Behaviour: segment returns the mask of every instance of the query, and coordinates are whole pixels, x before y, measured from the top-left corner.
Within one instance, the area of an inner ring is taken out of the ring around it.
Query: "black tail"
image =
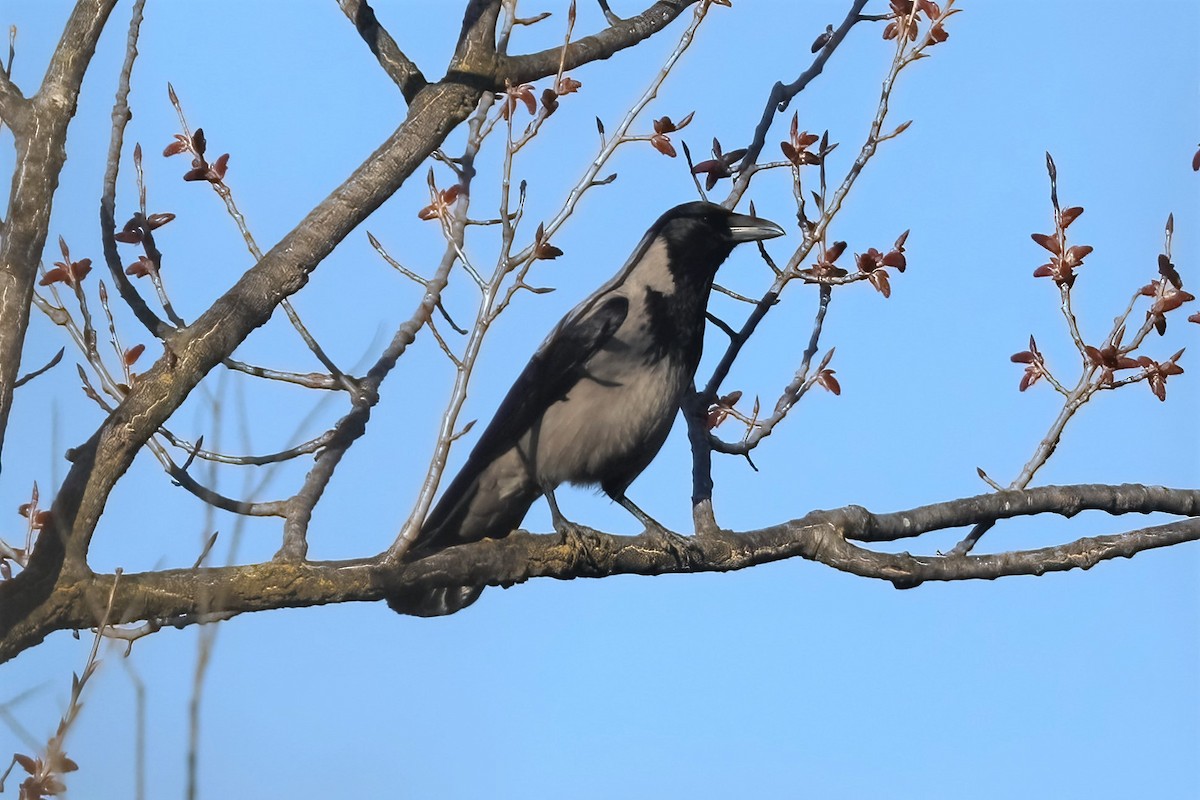
[[[434,617],[452,614],[474,603],[483,592],[484,587],[457,586],[459,587],[442,587],[426,590],[401,590],[387,599],[388,606],[398,613],[422,617]]]
[[[414,561],[431,555],[451,546],[505,536],[519,526],[529,508],[542,493],[525,470],[515,470],[512,464],[497,460],[480,469],[475,468],[473,455],[428,515],[416,541],[406,556],[407,560]],[[421,590],[401,590],[387,599],[389,607],[398,613],[426,617],[452,614],[472,604],[482,594],[483,586],[452,586]]]

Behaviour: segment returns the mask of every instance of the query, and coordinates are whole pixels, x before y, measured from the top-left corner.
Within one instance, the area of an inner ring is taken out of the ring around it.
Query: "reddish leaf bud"
[[[1034,363],[1037,359],[1034,353],[1027,351],[1022,351],[1010,356],[1010,360],[1014,363],[1020,363],[1027,364]]]
[[[222,181],[226,173],[230,155],[227,152],[219,157],[212,167],[208,178],[210,182],[217,183]]]
[[[154,230],[167,224],[176,218],[173,213],[157,213],[150,215],[147,219],[147,223],[151,230]]]
[[[817,379],[819,385],[836,396],[840,396],[841,392],[840,384],[835,376],[835,370],[825,369],[819,372]]]
[[[1031,237],[1033,241],[1045,249],[1056,255],[1061,255],[1061,248],[1057,238],[1049,235],[1038,233],[1032,233]]]
[[[1061,227],[1065,229],[1069,227],[1084,211],[1083,207],[1075,206],[1066,209],[1060,212],[1060,221]]]
[[[651,137],[650,141],[653,147],[659,152],[672,158],[676,157],[677,153],[669,138],[665,135],[659,133]]]

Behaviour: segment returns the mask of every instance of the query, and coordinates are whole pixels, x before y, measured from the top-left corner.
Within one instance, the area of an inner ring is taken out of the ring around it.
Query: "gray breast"
[[[683,365],[671,358],[649,359],[647,350],[650,344],[644,315],[630,314],[611,340],[588,362],[586,374],[564,397],[549,408],[541,423],[522,443],[526,453],[537,453],[533,460],[539,481],[555,485],[565,482],[594,485],[631,470],[630,481],[649,461],[665,441],[689,378]]]

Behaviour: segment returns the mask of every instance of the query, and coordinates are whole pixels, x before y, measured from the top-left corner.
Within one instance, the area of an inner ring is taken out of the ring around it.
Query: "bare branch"
[[[608,0],[598,0],[599,4],[607,22],[612,26],[616,26],[622,23],[623,21],[620,17],[613,12],[609,6]]]
[[[853,27],[863,20],[861,12],[868,0],[853,0],[851,7],[841,23],[831,34],[808,68],[789,84],[777,82],[771,91],[750,145],[738,169],[739,177],[735,184],[735,191],[727,205],[732,208],[748,186],[752,173],[749,168],[755,164],[765,144],[766,138],[776,115],[785,111],[794,97],[806,88],[808,84],[822,73],[825,65]]]
[[[162,444],[152,439],[146,444],[175,483],[208,505],[232,513],[247,516],[286,518],[289,507],[288,501],[253,502],[234,499],[213,490],[193,478],[189,472],[175,464]]]
[[[118,87],[112,113],[112,126],[100,207],[100,225],[104,256],[115,286],[125,303],[144,326],[157,338],[165,340],[175,329],[157,316],[145,302],[124,273],[116,243],[115,195],[125,128],[132,115],[128,103],[132,71],[137,54],[137,42],[143,16],[144,0],[140,0],[134,4],[127,40],[125,57],[118,81]]]
[[[299,373],[276,370],[244,363],[227,357],[220,362],[228,369],[256,377],[288,383],[308,388],[326,390],[343,389],[341,383],[333,376],[326,374],[313,372],[307,373]]]
[[[80,0],[72,11],[38,93],[26,103],[17,102],[18,94],[6,75],[0,85],[0,110],[9,124],[13,124],[17,166],[11,186],[4,235],[0,240],[0,449],[1,453],[28,324],[37,266],[45,244],[57,181],[66,157],[65,143],[67,126],[74,113],[83,75],[95,50],[99,35],[116,0]],[[19,105],[21,120],[12,116]]]
[[[594,61],[607,59],[619,52],[635,45],[661,31],[686,9],[699,0],[659,0],[640,14],[615,23],[610,19],[610,27],[596,34],[579,39],[565,47],[552,47],[536,53],[502,58],[498,73],[514,84],[528,83],[557,73],[560,69],[569,70]]]
[[[352,395],[358,392],[354,382],[333,362],[308,329],[293,306],[289,298],[285,296],[278,301],[289,321],[309,349],[339,385]],[[228,213],[240,232],[249,252],[256,262],[262,260],[263,254],[251,232],[244,216],[237,205],[231,189],[223,180],[223,170],[220,176],[207,181],[216,194],[222,199]],[[182,142],[194,158],[193,163],[206,164],[202,150],[196,146],[177,95],[173,88],[168,85],[171,102],[175,108],[183,130]],[[148,226],[143,236],[149,233]],[[182,320],[174,320],[179,324]]]
[[[60,362],[65,352],[65,348],[60,348],[60,350],[43,366],[19,378],[14,384],[14,389],[18,388],[50,370]]]
[[[302,455],[313,454],[328,444],[333,435],[332,431],[327,431],[316,437],[295,446],[273,453],[261,455],[233,455],[201,449],[199,440],[194,444],[182,439],[164,428],[159,433],[174,446],[188,452],[190,458],[198,458],[216,463],[245,466],[261,466],[290,460]]]
[[[338,0],[339,5],[348,18],[355,24],[356,29],[389,77],[395,82],[407,102],[411,104],[419,91],[425,87],[428,83],[418,66],[403,53],[395,41],[378,21],[373,10],[366,0]]]
[[[809,342],[802,356],[801,365],[796,371],[792,381],[784,388],[771,416],[753,425],[742,442],[731,444],[709,437],[713,448],[723,453],[745,455],[755,448],[765,437],[769,436],[790,410],[817,380],[820,372],[829,361],[829,354],[825,357],[816,374],[810,377],[809,372],[812,360],[819,348],[819,343],[832,293],[832,288],[825,284],[820,287],[819,301]],[[737,332],[727,331],[731,339],[736,338]]]
[[[1030,238],[1050,253],[1050,261],[1037,269],[1033,277],[1053,277],[1059,291],[1060,307],[1071,339],[1082,360],[1080,376],[1074,388],[1068,390],[1053,377],[1031,335],[1029,350],[1012,356],[1013,362],[1026,364],[1026,373],[1021,384],[1022,391],[1044,376],[1064,398],[1064,404],[1035,450],[1009,488],[1020,489],[1027,487],[1057,449],[1067,424],[1099,391],[1114,389],[1150,378],[1161,367],[1149,357],[1129,358],[1154,326],[1155,315],[1147,312],[1147,318],[1131,342],[1123,344],[1127,320],[1143,290],[1136,293],[1123,313],[1116,317],[1103,345],[1098,348],[1085,344],[1072,304],[1072,291],[1077,276],[1075,272],[1093,248],[1085,245],[1069,246],[1068,228],[1084,211],[1082,206],[1060,208],[1056,168],[1051,153],[1046,155],[1055,232],[1049,235],[1036,233]],[[1173,226],[1173,216],[1168,220],[1164,245],[1166,252],[1160,256],[1160,273],[1163,277],[1151,293],[1158,297],[1172,284],[1166,275],[1172,273],[1181,286],[1181,281],[1170,262],[1170,242]],[[989,521],[978,525],[952,549],[951,555],[963,555],[970,552],[992,526]],[[1113,379],[1117,370],[1140,368],[1138,373],[1121,380]]]
[[[497,27],[501,6],[501,0],[468,0],[454,56],[451,61],[450,69],[459,80],[478,82],[481,78],[490,84],[490,88],[500,88],[504,81],[497,82],[494,70],[496,61]],[[489,83],[486,76],[490,72],[492,79]]]
[[[28,102],[10,78],[5,70],[0,69],[0,121],[13,129],[23,125],[21,121]]]
[[[806,221],[800,182],[800,165],[794,167],[794,185],[804,237],[783,270],[777,270],[777,276],[730,342],[701,393],[688,401],[684,408],[693,454],[693,516],[696,531],[709,531],[717,527],[711,508],[711,442],[706,425],[707,409],[747,342],[770,309],[777,303],[784,288],[795,278],[804,277],[799,267],[817,245],[822,246],[829,226],[865,167],[874,156],[883,137],[882,127],[888,115],[891,93],[900,74],[905,68],[926,55],[923,51],[934,41],[928,35],[915,45],[905,37],[900,38],[891,64],[882,85],[875,115],[858,155],[831,196],[826,196],[825,156],[832,150],[824,136],[821,140],[820,167],[820,193],[816,195],[820,216],[814,223]],[[813,66],[792,85],[798,92],[817,74],[839,39],[836,32],[826,42]],[[767,134],[776,107],[788,89],[777,83],[756,134],[756,142]],[[742,171],[723,205],[732,208],[745,192],[754,171],[747,168]],[[858,14],[865,0],[855,0],[855,5],[839,30],[842,36],[859,21]],[[835,279],[819,278],[818,283],[851,282],[869,277],[865,270],[858,275]],[[938,24],[952,13],[953,0],[947,0],[946,7],[932,24]],[[911,14],[915,15],[918,6],[914,4]],[[752,147],[745,158],[756,152]]]
[[[253,330],[265,323],[281,300],[304,286],[309,274],[345,236],[387,199],[469,113],[481,91],[450,80],[426,87],[412,105],[407,120],[328,199],[319,205],[189,327],[178,333],[164,357],[142,375],[120,405],[89,440],[75,451],[75,461],[55,500],[47,543],[36,549],[27,569],[10,581],[0,583],[0,638],[50,596],[56,574],[61,581],[72,577],[62,567],[67,550],[73,554],[68,563],[82,565],[92,534],[110,492],[140,449],[210,370],[233,351]]]
[[[989,494],[897,513],[875,515],[860,507],[814,512],[802,518],[743,533],[717,531],[689,538],[683,548],[655,534],[627,537],[594,532],[586,548],[577,541],[567,544],[559,534],[534,535],[518,532],[507,537],[451,548],[410,564],[377,558],[332,562],[278,561],[247,566],[169,570],[121,576],[114,600],[123,620],[166,620],[177,626],[202,621],[197,615],[234,613],[352,601],[378,601],[396,590],[451,585],[515,585],[533,577],[598,578],[621,574],[651,575],[730,571],[799,556],[857,575],[889,581],[899,588],[912,588],[924,582],[985,579],[1089,568],[1097,562],[1200,538],[1200,490],[1177,490],[1158,487],[1079,485]],[[936,530],[988,520],[1047,513],[1071,516],[1088,508],[1113,514],[1159,512],[1190,515],[1194,518],[1107,536],[1083,538],[1060,546],[982,556],[916,556],[876,552],[852,545],[849,540],[878,541],[902,538],[908,529]],[[90,626],[95,619],[90,611],[113,592],[113,575],[85,575],[56,592],[50,600],[12,625],[0,639],[0,664],[37,643],[52,631]],[[212,607],[213,596],[222,597],[221,608]]]
[[[285,523],[283,543],[276,557],[285,560],[298,560],[305,556],[307,550],[306,533],[313,510],[318,503],[342,458],[355,441],[365,433],[372,409],[378,403],[381,384],[441,303],[441,293],[448,283],[451,271],[458,258],[459,248],[454,245],[454,232],[434,275],[424,283],[425,289],[420,302],[410,318],[400,325],[388,346],[361,382],[361,390],[353,399],[353,407],[333,428],[331,438],[307,475],[303,486],[291,500],[289,512]],[[459,179],[464,188],[468,188],[475,174],[473,161],[478,147],[478,129],[482,124],[493,101],[490,96],[484,95],[470,121],[471,131],[466,152],[460,160]],[[453,225],[466,227],[466,209],[460,217],[456,217]],[[469,193],[464,191],[461,196],[464,203]]]

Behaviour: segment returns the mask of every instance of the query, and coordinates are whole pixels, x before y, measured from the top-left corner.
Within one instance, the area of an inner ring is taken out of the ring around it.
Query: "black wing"
[[[593,300],[574,310],[560,322],[535,353],[500,404],[493,418],[481,435],[464,465],[426,519],[416,549],[422,552],[454,532],[444,529],[452,518],[458,516],[475,491],[477,478],[494,460],[508,451],[526,434],[552,404],[564,398],[585,374],[587,361],[608,342],[625,319],[629,308],[629,300],[625,296],[611,295],[605,298]]]

